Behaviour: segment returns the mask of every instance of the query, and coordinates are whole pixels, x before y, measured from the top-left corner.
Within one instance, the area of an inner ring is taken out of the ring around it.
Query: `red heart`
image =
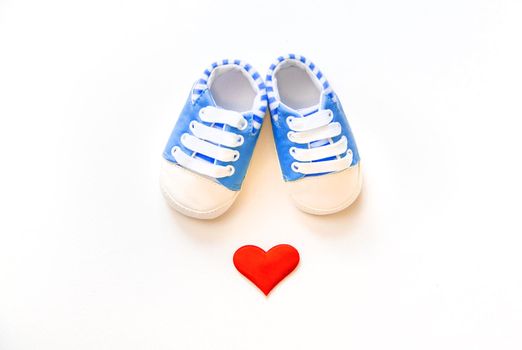
[[[295,269],[298,264],[300,259],[298,251],[293,247],[287,244],[282,244],[273,247],[267,252],[257,246],[251,245],[247,245],[240,248],[236,251],[233,257],[234,264],[238,271],[251,281],[266,295],[282,280]]]

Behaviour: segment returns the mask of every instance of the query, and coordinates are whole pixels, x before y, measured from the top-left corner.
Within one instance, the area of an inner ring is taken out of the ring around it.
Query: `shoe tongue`
[[[201,96],[200,98],[203,103],[201,103],[205,106],[208,106],[215,107],[222,110],[227,111],[238,113],[241,113],[242,115],[246,115],[251,112],[250,111],[242,112],[240,112],[222,107],[217,104],[214,99],[209,89],[207,89]],[[222,124],[219,124],[220,127],[222,127]]]
[[[216,103],[209,89],[206,89],[201,95],[199,98],[200,104],[204,107],[209,107],[207,106],[213,107],[220,108]],[[200,153],[196,153],[195,152],[194,157],[204,160],[208,162],[213,163],[215,162],[215,159],[213,158]],[[223,129],[224,125],[220,123],[213,123],[212,127],[219,129]]]
[[[304,108],[298,109],[297,111],[300,115],[304,117],[305,116],[309,115],[319,110],[319,105],[314,105],[316,106],[312,106]]]
[[[318,111],[319,110],[324,109],[325,102],[324,95],[322,95],[321,98],[320,102],[316,105],[311,106],[304,108],[298,109],[297,112],[303,117],[305,117],[314,113]],[[318,147],[323,146],[329,143],[330,142],[326,139],[321,139],[323,140],[319,140],[309,143],[308,148],[314,148]]]
[[[320,100],[318,104],[311,106],[295,110],[302,116],[306,116],[316,112],[319,110],[324,109],[326,101],[325,96],[324,94],[321,94]]]

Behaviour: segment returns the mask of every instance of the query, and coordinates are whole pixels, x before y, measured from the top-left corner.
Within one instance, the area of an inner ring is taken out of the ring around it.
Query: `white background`
[[[0,1],[0,350],[165,349],[522,349],[522,246],[521,203],[522,98],[521,1],[413,1],[142,1]],[[228,214],[210,223],[185,218],[169,209],[159,192],[158,179],[161,152],[194,80],[211,61],[227,57],[245,59],[264,74],[278,54],[296,52],[311,58],[323,71],[342,100],[360,148],[366,178],[362,196],[351,209],[330,217],[315,217],[299,212],[285,195],[268,122],[264,126],[241,196]],[[266,297],[234,269],[231,255],[243,244],[255,244],[267,249],[278,243],[290,243],[300,251],[302,260],[296,271]]]

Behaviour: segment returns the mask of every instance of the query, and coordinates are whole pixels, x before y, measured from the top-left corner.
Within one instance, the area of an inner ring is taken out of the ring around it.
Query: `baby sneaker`
[[[270,67],[266,80],[269,107],[272,117],[272,125],[275,142],[282,173],[292,199],[299,209],[312,214],[322,215],[335,213],[347,207],[354,202],[360,192],[362,180],[358,150],[348,122],[339,100],[322,73],[315,64],[302,56],[290,54],[278,58]]]
[[[169,204],[178,211],[188,216],[203,219],[212,219],[224,213],[232,204],[238,195],[255,147],[266,109],[266,89],[261,77],[250,65],[241,60],[224,60],[214,63],[206,69],[201,77],[195,84],[171,134],[164,151],[160,179],[161,189]]]

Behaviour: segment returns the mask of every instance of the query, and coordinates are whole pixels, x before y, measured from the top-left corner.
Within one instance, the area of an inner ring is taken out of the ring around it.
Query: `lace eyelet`
[[[290,126],[291,126],[292,122],[293,124],[294,117],[292,116],[290,116],[286,118],[287,125]]]
[[[242,135],[238,135],[238,137],[236,141],[237,143],[236,147],[238,147],[242,145],[243,145],[244,141],[244,137]]]
[[[241,122],[241,125],[238,126],[238,129],[242,131],[246,129],[248,126],[248,121],[245,119],[244,118]]]
[[[233,157],[233,161],[237,161],[240,157],[240,152],[238,151],[237,150]]]
[[[206,108],[202,108],[201,110],[200,108],[199,115],[200,117],[205,114]]]
[[[290,141],[295,142],[293,139],[294,132],[293,131],[289,131],[287,134],[287,137]]]
[[[328,115],[329,117],[333,117],[333,112],[330,110],[328,110]]]
[[[291,167],[294,172],[298,172],[299,168],[298,164],[299,163],[295,162],[291,164]]]
[[[176,146],[174,147],[172,147],[171,150],[171,154],[173,155],[180,150],[180,147]]]
[[[235,167],[231,165],[228,165],[227,167],[229,174],[228,176],[232,176],[235,172]]]
[[[187,140],[185,139],[187,138],[189,134],[185,133],[181,135],[181,141]]]
[[[295,147],[291,147],[289,151],[290,151],[290,154],[295,155],[296,153],[297,152]]]
[[[191,121],[190,124],[189,123],[191,129],[195,129],[195,124],[196,122],[195,121]]]

